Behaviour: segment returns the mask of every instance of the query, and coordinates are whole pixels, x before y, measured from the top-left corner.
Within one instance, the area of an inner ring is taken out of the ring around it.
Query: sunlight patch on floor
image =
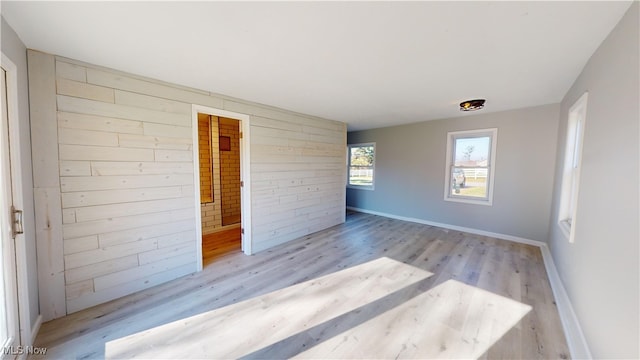
[[[398,306],[315,346],[298,354],[295,358],[405,358],[424,359],[428,358],[449,359],[478,359],[497,341],[513,327],[531,310],[530,306],[454,280],[449,280],[424,293],[412,298]]]
[[[372,303],[383,308],[385,302],[392,308],[399,305],[396,294],[430,277],[431,273],[388,258],[381,258],[245,301],[184,319],[105,343],[105,358],[235,358],[252,355],[257,356],[264,350],[279,344],[283,346],[299,343],[297,336],[306,332],[320,331],[340,322],[335,320],[371,307]]]

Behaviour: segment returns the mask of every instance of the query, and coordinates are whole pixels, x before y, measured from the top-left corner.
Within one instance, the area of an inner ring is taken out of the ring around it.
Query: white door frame
[[[12,186],[13,206],[17,209],[24,210],[24,202],[22,194],[22,166],[19,139],[20,139],[20,123],[18,109],[18,91],[17,66],[3,53],[1,53],[1,67],[6,71],[7,101],[9,136],[10,141],[9,145],[12,180]],[[19,314],[19,323],[20,345],[27,346],[32,346],[35,334],[31,332],[37,330],[38,324],[32,329],[28,290],[27,257],[25,234],[16,235],[15,243],[16,261],[16,272]]]
[[[250,117],[249,115],[193,104],[192,107],[193,151],[194,169],[194,196],[196,220],[196,231],[198,271],[203,270],[202,255],[202,231],[201,214],[200,193],[200,183],[198,141],[198,113],[200,113],[239,120],[242,137],[240,143],[240,152],[241,180],[243,184],[241,188],[241,226],[243,230],[242,241],[242,251],[248,255],[252,255],[251,216],[251,192],[250,169]]]

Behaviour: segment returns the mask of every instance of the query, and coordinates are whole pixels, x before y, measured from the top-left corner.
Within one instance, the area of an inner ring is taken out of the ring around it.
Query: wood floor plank
[[[568,358],[568,350],[540,251],[535,247],[482,236],[349,211],[346,223],[306,236],[253,256],[244,256],[237,247],[225,253],[225,241],[204,245],[214,256],[203,271],[43,324],[36,340],[36,346],[48,347],[47,358],[194,358],[234,357],[247,358],[471,358],[507,359],[524,358]],[[403,282],[408,269],[428,275],[414,282]]]
[[[203,247],[202,251],[203,255],[203,266],[207,266],[217,259],[226,255],[241,251],[241,228],[239,227],[229,229],[220,231],[209,234],[203,236]]]

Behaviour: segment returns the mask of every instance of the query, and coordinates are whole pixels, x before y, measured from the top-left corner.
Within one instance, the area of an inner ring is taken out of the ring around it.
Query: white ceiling
[[[225,2],[18,2],[2,1],[0,11],[27,47],[148,77],[348,123],[349,131],[460,116],[457,104],[462,100],[481,97],[488,99],[483,113],[559,102],[593,53],[629,7],[631,2]]]

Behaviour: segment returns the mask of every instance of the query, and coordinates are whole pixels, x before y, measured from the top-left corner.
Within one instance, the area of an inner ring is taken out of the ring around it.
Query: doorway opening
[[[194,105],[194,117],[198,124],[194,128],[194,143],[198,144],[193,153],[199,170],[195,172],[197,192],[199,199],[197,215],[197,229],[200,269],[228,254],[241,251],[251,255],[250,238],[246,230],[249,226],[249,192],[246,186],[248,174],[248,144],[247,137],[249,116],[211,108],[198,107]]]

